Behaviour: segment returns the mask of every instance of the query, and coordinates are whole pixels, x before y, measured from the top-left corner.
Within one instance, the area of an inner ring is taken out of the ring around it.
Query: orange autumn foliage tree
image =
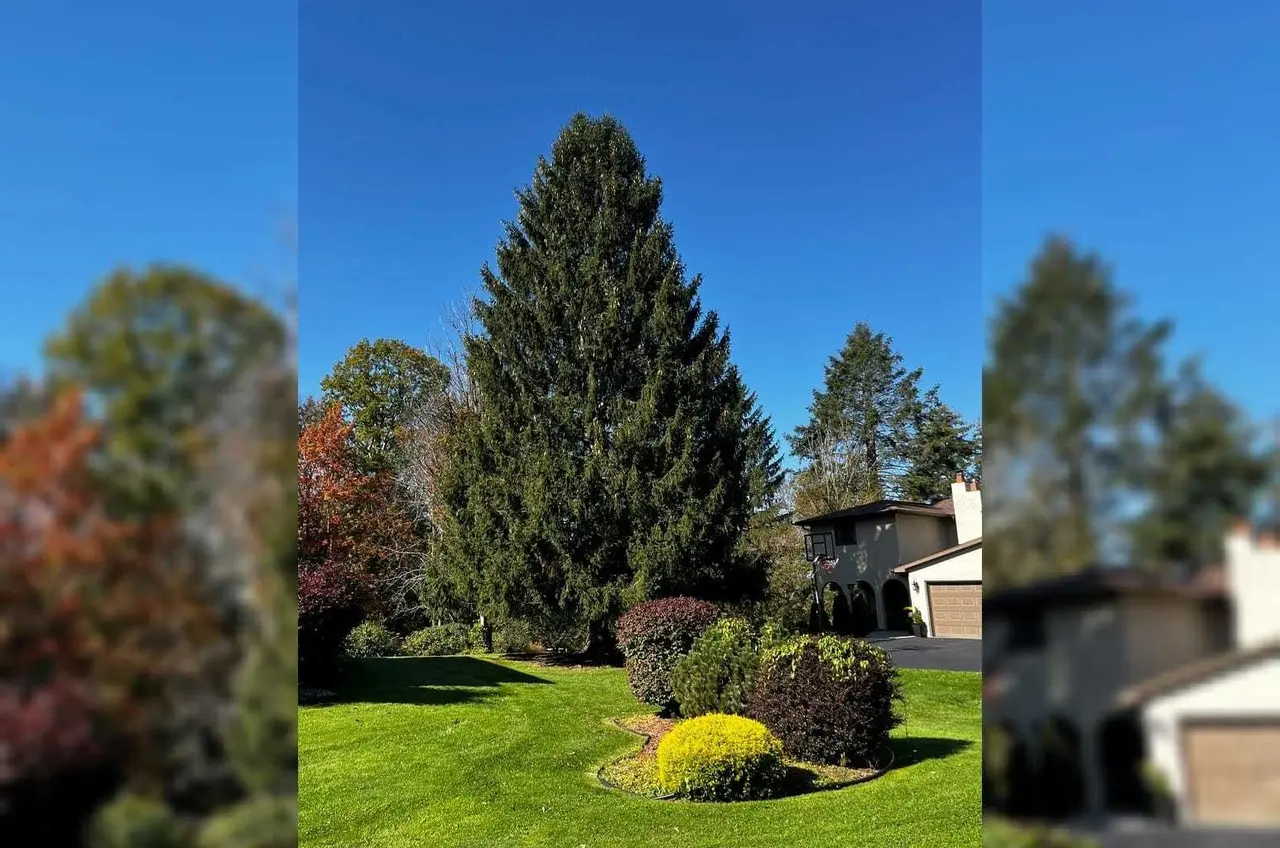
[[[59,396],[45,415],[15,429],[0,447],[0,758],[8,767],[0,772],[0,815],[19,816],[21,803],[31,804],[31,787],[53,787],[70,775],[94,771],[146,785],[164,784],[170,764],[165,742],[170,720],[191,693],[215,687],[234,661],[223,623],[201,596],[195,556],[184,551],[173,522],[125,523],[111,518],[95,486],[91,463],[102,442],[97,428],[84,419],[80,394],[72,389]],[[69,807],[63,816],[69,827],[75,816]]]
[[[300,431],[298,443],[298,515],[299,647],[300,675],[313,681],[333,674],[342,640],[363,617],[385,618],[392,608],[390,573],[398,562],[416,555],[413,523],[395,497],[394,481],[387,473],[367,474],[360,471],[351,428],[338,404],[330,404],[320,418]]]

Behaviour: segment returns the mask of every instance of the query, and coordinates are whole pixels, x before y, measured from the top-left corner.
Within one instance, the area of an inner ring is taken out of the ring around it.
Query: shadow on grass
[[[969,740],[945,738],[919,737],[900,737],[889,740],[893,756],[893,768],[895,769],[930,760],[944,759],[971,747],[974,743]]]
[[[542,651],[538,652],[516,653],[504,655],[508,658],[531,662],[542,666],[560,668],[622,668],[625,661],[620,654],[592,654]]]
[[[409,657],[366,659],[354,662],[348,670],[331,703],[362,703],[428,705],[446,705],[478,701],[498,695],[497,687],[507,684],[539,684],[550,685],[551,681],[483,659],[465,656],[444,657]]]

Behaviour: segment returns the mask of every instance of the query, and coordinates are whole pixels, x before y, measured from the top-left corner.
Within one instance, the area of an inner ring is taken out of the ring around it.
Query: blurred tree
[[[1132,528],[1134,562],[1145,567],[1180,566],[1194,568],[1221,562],[1223,539],[1233,520],[1252,511],[1272,471],[1274,459],[1258,448],[1259,435],[1235,406],[1204,380],[1197,363],[1189,361],[1169,389],[1156,414],[1156,439],[1136,477],[1149,503]]]
[[[1097,255],[1081,253],[1067,240],[1053,236],[1034,259],[1027,281],[1000,304],[993,322],[991,358],[984,378],[984,413],[994,446],[988,464],[987,535],[999,541],[988,546],[984,566],[987,586],[1016,583],[1120,559],[1155,568],[1200,566],[1220,560],[1222,539],[1229,518],[1253,511],[1272,462],[1258,447],[1258,435],[1239,411],[1203,378],[1195,361],[1188,362],[1170,379],[1162,350],[1173,328],[1168,322],[1147,322],[1133,316],[1128,298],[1115,286],[1110,270]]]
[[[991,358],[984,375],[984,424],[988,435],[986,534],[999,534],[999,543],[988,546],[984,563],[984,584],[994,586],[1093,566],[1123,531],[1124,495],[1132,490],[1133,461],[1143,455],[1142,437],[1164,392],[1161,350],[1171,328],[1167,322],[1148,324],[1130,315],[1129,301],[1114,285],[1110,270],[1097,255],[1082,254],[1067,240],[1052,236],[1033,260],[1027,280],[999,305],[991,326]]]
[[[85,421],[79,393],[70,390],[60,396],[46,415],[17,428],[0,452],[0,683],[27,705],[59,710],[52,738],[31,732],[32,725],[0,723],[6,732],[17,731],[16,750],[33,750],[39,770],[62,765],[74,774],[95,765],[94,751],[123,778],[158,791],[173,789],[191,776],[180,716],[215,713],[225,700],[236,657],[225,623],[202,590],[199,561],[180,542],[172,521],[124,522],[109,517],[89,463],[100,447],[99,429]],[[204,762],[209,768],[199,777],[202,797],[216,802],[235,798],[239,787],[215,763]],[[80,748],[68,764],[58,756]],[[45,771],[40,780],[61,780]],[[15,779],[21,786],[26,776],[20,770]]]
[[[49,376],[58,385],[70,383],[84,387],[95,414],[104,423],[104,480],[114,487],[112,504],[151,514],[170,512],[189,498],[196,462],[207,449],[201,427],[248,365],[284,344],[284,326],[270,309],[226,284],[200,272],[180,266],[157,264],[138,272],[124,269],[111,273],[71,315],[65,327],[50,339],[45,349]]]
[[[0,445],[20,426],[47,412],[53,399],[50,389],[46,382],[22,376],[0,387]]]
[[[379,339],[361,341],[352,347],[321,382],[325,401],[339,403],[350,417],[355,445],[362,470],[369,472],[391,471],[398,467],[401,457],[400,431],[411,419],[415,412],[449,384],[450,373],[444,364],[424,351],[399,340]]]

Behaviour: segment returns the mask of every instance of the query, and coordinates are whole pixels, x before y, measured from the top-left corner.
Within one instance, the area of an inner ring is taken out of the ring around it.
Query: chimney
[[[968,483],[962,474],[957,474],[955,481],[952,485],[952,499],[955,516],[957,539],[957,545],[982,537],[982,511],[981,494],[976,483]]]
[[[1226,541],[1226,565],[1228,590],[1234,614],[1236,648],[1246,649],[1280,638],[1280,617],[1276,617],[1275,610],[1280,604],[1280,539],[1274,529],[1260,529],[1256,533],[1247,521],[1237,521]]]

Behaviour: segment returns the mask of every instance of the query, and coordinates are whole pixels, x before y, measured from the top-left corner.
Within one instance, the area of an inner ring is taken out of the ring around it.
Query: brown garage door
[[[933,636],[943,638],[982,638],[982,628],[981,583],[928,583],[928,590]]]
[[[1193,820],[1201,824],[1252,826],[1280,826],[1280,718],[1254,722],[1188,723],[1183,725],[1182,738],[1188,809]]]

